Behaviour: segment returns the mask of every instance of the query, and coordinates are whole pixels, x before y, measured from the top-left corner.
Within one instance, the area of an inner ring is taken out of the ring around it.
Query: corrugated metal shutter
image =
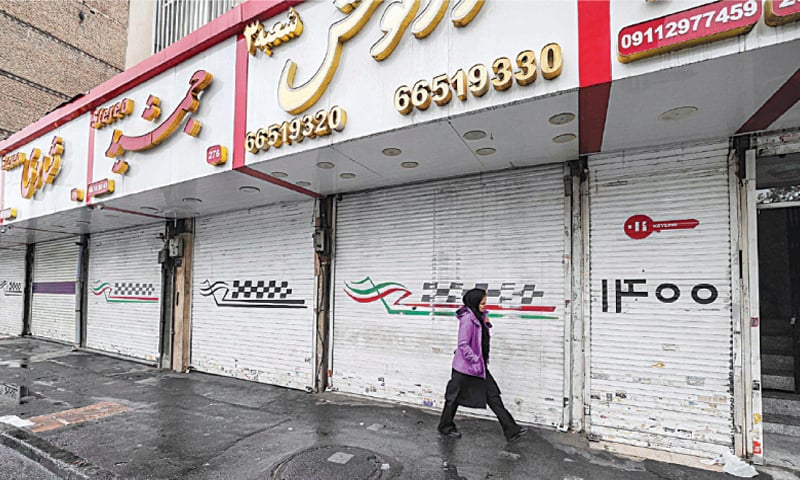
[[[0,269],[0,334],[21,335],[23,326],[24,291],[25,287],[25,266],[26,248],[24,246],[17,248],[2,249],[3,260]]]
[[[315,331],[315,258],[312,241],[314,201],[270,206],[200,219],[196,223],[193,271],[191,366],[202,371],[299,389],[313,386]]]
[[[706,456],[729,449],[733,443],[732,393],[732,314],[728,168],[726,143],[662,151],[590,158],[591,292],[591,431],[608,441],[692,455]],[[667,222],[666,229],[655,231],[659,222]]]
[[[158,253],[164,243],[158,236],[164,233],[164,224],[155,225],[91,235],[89,245],[89,259],[87,315],[87,347],[151,361],[158,361],[160,330],[161,266],[158,262]]]
[[[493,320],[490,368],[504,394],[505,403],[518,420],[554,425],[561,423],[563,406],[564,324],[564,255],[566,246],[563,165],[475,176],[346,196],[338,205],[336,236],[333,386],[341,391],[440,408],[457,340],[458,321],[454,317],[464,291],[482,283],[489,291],[488,300]]]
[[[76,342],[76,282],[78,278],[79,260],[79,249],[77,236],[64,239],[36,244],[34,249],[33,288],[31,331],[33,336],[58,340],[72,343]]]

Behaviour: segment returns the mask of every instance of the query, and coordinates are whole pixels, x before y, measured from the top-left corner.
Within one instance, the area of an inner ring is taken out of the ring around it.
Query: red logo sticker
[[[634,215],[627,219],[624,225],[624,231],[631,239],[640,240],[646,238],[654,232],[660,232],[664,230],[693,229],[699,225],[699,221],[695,219],[669,220],[665,221],[654,221],[648,215]]]

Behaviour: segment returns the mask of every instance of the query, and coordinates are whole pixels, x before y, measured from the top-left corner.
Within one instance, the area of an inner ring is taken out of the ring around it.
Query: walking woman
[[[447,385],[445,396],[445,403],[438,428],[439,433],[449,437],[460,438],[461,434],[455,426],[454,419],[459,404],[471,408],[485,408],[487,404],[498,418],[507,441],[514,441],[527,432],[527,428],[518,425],[503,404],[500,390],[488,369],[490,349],[490,337],[489,330],[492,326],[485,313],[486,299],[486,291],[477,288],[467,291],[463,298],[464,306],[456,312],[459,322],[458,345],[452,365],[451,378]]]

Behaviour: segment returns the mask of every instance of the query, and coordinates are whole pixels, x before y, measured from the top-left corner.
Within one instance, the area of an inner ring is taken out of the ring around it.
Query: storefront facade
[[[140,360],[311,391],[331,390],[439,409],[458,330],[454,313],[466,288],[485,287],[494,324],[492,365],[512,414],[524,422],[587,433],[602,448],[695,464],[726,450],[759,462],[763,455],[755,169],[759,159],[794,153],[791,132],[799,128],[800,12],[782,2],[642,2],[636,6],[593,1],[535,3],[465,0],[458,2],[248,2],[3,143],[2,247],[9,274],[30,288],[30,307],[0,304],[11,335],[15,318],[34,335]],[[791,211],[782,218],[784,231],[794,231],[797,222]]]

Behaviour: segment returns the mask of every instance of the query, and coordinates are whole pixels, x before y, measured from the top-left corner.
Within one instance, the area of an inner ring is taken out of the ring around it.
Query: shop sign
[[[293,291],[287,281],[275,280],[249,280],[215,281],[205,280],[202,284],[200,294],[205,297],[212,297],[218,307],[255,308],[265,308],[278,309],[282,308],[301,309],[307,308],[306,299],[291,298]]]
[[[114,180],[108,179],[104,179],[99,181],[95,182],[89,184],[87,189],[89,197],[100,197],[114,193],[115,184]]]
[[[70,193],[70,200],[74,202],[81,202],[85,199],[84,190],[77,188],[73,188]]]
[[[334,132],[340,132],[345,128],[347,121],[347,112],[339,106],[335,106],[328,110],[321,110],[313,114],[307,114],[279,124],[273,124],[266,128],[262,128],[255,131],[246,132],[246,149],[252,153],[269,150],[271,148],[279,148],[283,146],[301,142],[306,139],[313,139],[327,136]]]
[[[22,282],[8,281],[4,280],[0,282],[0,291],[3,291],[4,296],[20,296],[23,294],[22,287]]]
[[[331,24],[329,28],[327,49],[322,63],[311,78],[298,86],[296,76],[298,65],[291,59],[286,62],[280,77],[278,89],[278,99],[280,107],[290,114],[299,115],[313,106],[326,91],[339,65],[345,43],[358,35],[382,4],[384,0],[335,0],[334,5],[345,17]],[[450,4],[449,0],[431,0],[418,16],[420,0],[403,0],[390,2],[383,11],[380,22],[381,37],[370,49],[371,56],[377,61],[383,61],[393,53],[407,29],[411,26],[412,32],[417,39],[425,38],[433,32],[444,17]],[[477,16],[486,0],[458,0],[452,8],[450,18],[455,27],[465,27]],[[269,43],[269,39],[262,26],[261,33],[248,26],[244,33],[251,55],[257,47],[256,42],[261,34],[265,42]],[[303,31],[298,19],[294,26],[280,26],[277,32],[288,36],[290,32]],[[276,44],[274,38],[271,45],[265,45],[265,53]]]
[[[16,219],[17,215],[17,210],[14,208],[6,208],[8,209],[0,210],[0,221],[5,220],[12,220]]]
[[[109,146],[105,153],[106,157],[115,158],[122,156],[126,151],[141,151],[150,149],[158,145],[168,138],[178,130],[188,114],[196,112],[200,105],[199,94],[209,86],[213,79],[213,75],[205,70],[199,70],[192,75],[189,83],[190,87],[183,99],[172,113],[157,127],[151,131],[142,135],[134,136],[125,135],[121,130],[115,129]],[[159,98],[151,95],[148,101],[144,116],[155,118],[160,117]],[[195,137],[199,134],[202,126],[200,122],[191,117],[182,131],[188,135]],[[113,173],[124,174],[129,170],[129,163],[119,158],[112,168]]]
[[[47,184],[53,184],[61,169],[62,161],[61,157],[64,151],[63,138],[54,135],[48,154],[42,158],[42,151],[38,148],[33,148],[29,156],[21,152],[5,156],[2,163],[3,170],[10,171],[22,166],[23,168],[21,179],[21,196],[25,199],[32,199],[37,192]]]
[[[435,316],[454,316],[461,307],[461,300],[464,293],[468,289],[463,282],[425,282],[422,287],[422,293],[414,300],[414,293],[402,284],[389,281],[376,284],[369,276],[360,281],[345,283],[345,293],[353,300],[359,303],[369,303],[380,302],[390,315]],[[558,319],[558,317],[544,314],[555,312],[556,306],[533,305],[534,299],[544,297],[544,292],[536,289],[536,284],[521,282],[502,282],[498,285],[475,284],[474,288],[479,288],[487,291],[487,302],[486,309],[490,318],[502,317],[512,315],[524,319]],[[390,304],[386,298],[391,296],[397,298]]]
[[[280,45],[300,36],[303,30],[303,23],[297,11],[292,7],[288,13],[288,19],[286,23],[280,22],[275,23],[270,30],[266,30],[261,23],[257,21],[247,26],[244,30],[244,37],[246,41],[249,54],[255,56],[256,50],[260,50],[268,56],[272,56],[272,49]]]
[[[765,24],[772,26],[778,26],[800,20],[800,0],[767,0],[765,4]]]
[[[446,73],[433,77],[431,84],[424,80],[419,80],[411,87],[402,84],[394,93],[394,108],[403,115],[408,115],[415,107],[420,110],[427,110],[433,101],[439,106],[445,106],[451,101],[454,90],[459,101],[466,101],[469,93],[474,97],[481,97],[487,93],[491,87],[498,91],[506,91],[516,82],[521,87],[533,83],[537,77],[537,63],[535,51],[525,50],[517,54],[515,62],[507,57],[501,57],[494,60],[491,69],[495,76],[490,77],[489,69],[484,64],[477,64],[467,70],[459,69],[452,77]],[[563,66],[563,62],[561,46],[556,43],[550,43],[543,48],[540,55],[540,68],[545,79],[550,80],[560,76]],[[518,70],[514,70],[514,63]]]
[[[109,107],[101,108],[92,113],[91,123],[93,128],[100,129],[117,121],[129,115],[133,112],[134,106],[133,100],[124,97],[122,100]]]
[[[648,298],[650,294],[647,290],[636,290],[637,286],[644,288],[647,284],[647,279],[618,279],[613,281],[615,286],[615,313],[622,313],[623,298]],[[707,305],[715,302],[718,297],[718,291],[715,286],[707,283],[699,283],[691,287],[691,300],[695,303],[701,305]],[[682,289],[675,283],[666,282],[658,285],[654,291],[654,295],[659,302],[669,304],[677,302],[682,296]],[[602,312],[609,312],[609,280],[603,278],[601,282],[602,290]]]
[[[751,31],[761,16],[761,2],[756,0],[735,1],[727,0],[718,1],[623,28],[618,34],[618,60],[623,63],[627,63],[667,52],[738,36]]]
[[[624,232],[631,238],[635,240],[641,240],[648,237],[653,233],[668,230],[695,229],[699,224],[699,221],[695,219],[669,220],[663,221],[654,221],[649,216],[639,214],[629,217],[624,224]]]
[[[219,166],[223,165],[227,162],[228,152],[226,146],[217,145],[208,148],[206,155],[206,160],[208,164],[215,166]]]

